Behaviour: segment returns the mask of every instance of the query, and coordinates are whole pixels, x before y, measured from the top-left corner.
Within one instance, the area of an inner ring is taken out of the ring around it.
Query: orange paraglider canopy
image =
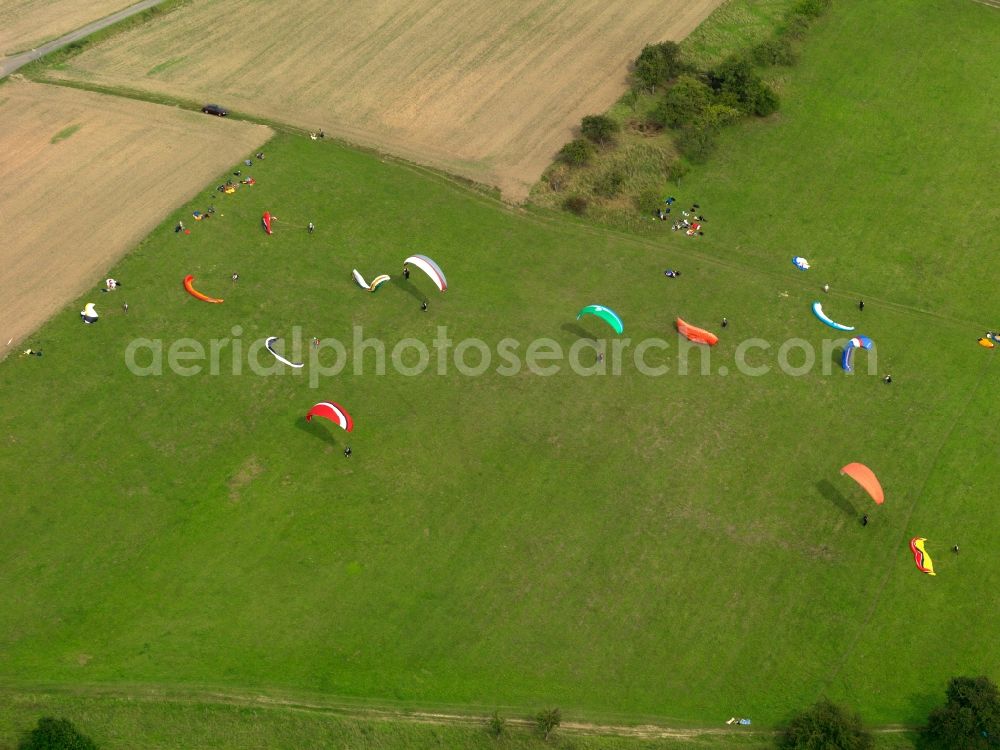
[[[863,464],[859,463],[851,463],[841,468],[841,473],[849,476],[853,479],[864,489],[868,492],[876,504],[883,504],[884,500],[884,492],[876,476],[872,470]]]

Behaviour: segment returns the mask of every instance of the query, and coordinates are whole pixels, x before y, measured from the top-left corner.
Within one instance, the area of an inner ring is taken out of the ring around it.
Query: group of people
[[[701,227],[707,219],[701,214],[697,213],[701,207],[695,202],[687,211],[681,211],[682,217],[672,223],[672,231],[684,231],[689,236],[702,236],[704,232]],[[676,201],[676,197],[670,196],[663,200],[667,208],[657,207],[655,217],[661,221],[667,221],[672,211],[672,206]]]

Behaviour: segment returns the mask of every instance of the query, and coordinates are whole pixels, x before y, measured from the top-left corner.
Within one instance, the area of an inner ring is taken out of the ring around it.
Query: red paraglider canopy
[[[319,402],[306,415],[307,422],[311,420],[313,416],[321,416],[337,424],[348,432],[353,431],[354,421],[348,412],[341,406],[334,402]]]
[[[865,465],[860,463],[851,463],[841,468],[841,473],[851,477],[871,496],[875,503],[881,505],[884,501],[884,493],[879,481],[873,471]]]
[[[262,216],[262,224],[265,231],[268,235],[272,235],[272,218],[271,214],[267,211],[265,211]]]

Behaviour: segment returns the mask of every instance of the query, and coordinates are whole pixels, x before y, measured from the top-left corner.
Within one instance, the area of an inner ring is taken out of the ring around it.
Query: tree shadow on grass
[[[571,334],[580,339],[584,339],[597,342],[597,339],[589,333],[579,325],[575,323],[566,323],[561,326],[562,330]]]
[[[829,501],[835,506],[852,518],[860,516],[857,510],[849,500],[829,481],[824,479],[816,484],[817,490]]]
[[[331,447],[339,449],[341,447],[336,437],[331,431],[328,425],[320,423],[326,420],[319,420],[307,421],[303,415],[297,419],[295,423],[296,427],[301,430],[324,442]]]

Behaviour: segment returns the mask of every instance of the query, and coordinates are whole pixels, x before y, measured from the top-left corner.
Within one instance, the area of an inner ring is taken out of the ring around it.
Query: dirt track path
[[[119,687],[90,685],[55,685],[18,687],[9,684],[0,686],[0,693],[47,694],[96,699],[103,697],[150,703],[209,704],[279,710],[329,716],[333,718],[388,722],[398,722],[450,726],[484,726],[490,717],[484,714],[421,710],[366,703],[356,700],[338,700],[334,698],[299,699],[292,696],[265,695],[260,693],[225,690],[204,690],[150,686]],[[735,726],[703,727],[673,727],[650,723],[635,725],[570,721],[560,723],[559,731],[565,734],[631,737],[646,739],[695,739],[711,735],[741,735],[772,736],[774,731]],[[528,729],[535,727],[531,719],[509,717],[522,711],[510,707],[499,709],[511,726]],[[911,732],[913,728],[900,725],[888,725],[872,729],[877,733],[888,734]]]
[[[37,48],[6,57],[0,59],[0,79],[4,78],[29,63],[55,50],[70,44],[119,21],[151,7],[158,5],[163,0],[142,0],[136,4],[86,25],[61,37],[46,43]]]

